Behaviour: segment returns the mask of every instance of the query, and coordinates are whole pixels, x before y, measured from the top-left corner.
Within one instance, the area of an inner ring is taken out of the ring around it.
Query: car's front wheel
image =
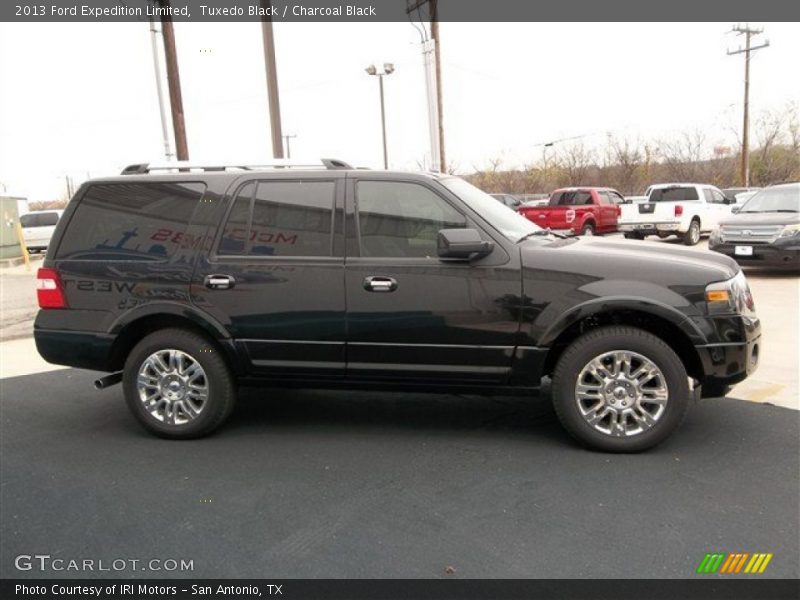
[[[612,326],[594,329],[575,340],[562,354],[554,371],[552,387],[554,408],[562,424],[572,436],[581,442],[596,449],[613,452],[638,452],[655,446],[671,434],[683,420],[689,405],[690,392],[686,370],[676,353],[659,338],[645,331],[631,327]]]
[[[126,361],[123,374],[123,384],[126,401],[133,414],[147,430],[161,437],[180,439],[197,438],[208,434],[218,427],[229,415],[235,402],[236,392],[234,382],[227,365],[216,348],[206,338],[193,332],[181,329],[167,329],[155,332],[145,337],[133,348]]]

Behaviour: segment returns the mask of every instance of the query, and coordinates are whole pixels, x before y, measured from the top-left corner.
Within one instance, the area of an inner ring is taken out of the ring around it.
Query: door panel
[[[301,180],[293,179],[243,182],[239,187],[224,224],[217,236],[217,251],[199,267],[193,278],[193,302],[225,325],[244,356],[252,374],[271,378],[324,377],[343,377],[345,364],[344,257],[333,255],[335,242],[334,223],[342,218],[343,178],[324,179],[307,174]]]
[[[348,186],[348,213],[354,212],[354,204],[359,204],[359,218],[353,220],[361,256],[348,256],[345,281],[348,316],[347,377],[357,379],[410,380],[417,382],[441,380],[472,382],[503,382],[509,374],[519,322],[516,307],[521,288],[518,268],[499,245],[490,256],[472,263],[440,261],[436,255],[435,242],[439,229],[474,226],[457,208],[432,189],[414,182],[360,180]],[[368,278],[392,279],[394,285],[371,289]]]

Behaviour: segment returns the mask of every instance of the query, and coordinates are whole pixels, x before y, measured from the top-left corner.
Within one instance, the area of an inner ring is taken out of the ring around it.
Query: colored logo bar
[[[707,553],[695,571],[699,574],[760,574],[764,572],[773,556],[773,553]]]

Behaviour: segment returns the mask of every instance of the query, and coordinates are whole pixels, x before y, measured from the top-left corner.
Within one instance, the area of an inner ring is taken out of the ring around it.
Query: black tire
[[[688,246],[693,246],[697,244],[700,240],[700,221],[696,219],[693,219],[690,224],[689,228],[686,233],[683,234],[682,239],[684,244]]]
[[[123,375],[123,386],[125,398],[129,408],[140,423],[150,432],[160,437],[172,439],[192,439],[207,435],[220,426],[231,413],[236,399],[236,389],[233,378],[219,350],[202,335],[183,329],[164,329],[153,333],[142,339],[131,351],[125,363]],[[160,421],[145,407],[139,396],[137,382],[139,370],[147,358],[158,351],[168,349],[175,349],[187,354],[202,367],[205,374],[208,396],[198,414],[186,423],[180,424],[172,424]]]
[[[552,395],[554,408],[561,423],[573,437],[586,446],[603,451],[621,453],[633,453],[648,449],[662,442],[682,423],[690,404],[690,392],[686,370],[680,359],[670,347],[659,338],[640,329],[624,326],[607,326],[590,331],[578,338],[564,351],[557,364],[552,381]],[[592,359],[604,353],[617,350],[638,353],[654,363],[664,376],[668,392],[668,399],[660,416],[650,428],[634,435],[618,437],[596,430],[581,414],[575,390],[579,374]]]
[[[580,233],[581,236],[592,236],[596,235],[596,230],[594,224],[590,222],[586,222],[583,226]]]
[[[626,239],[628,239],[643,240],[645,236],[643,234],[636,232],[627,232],[623,234]]]

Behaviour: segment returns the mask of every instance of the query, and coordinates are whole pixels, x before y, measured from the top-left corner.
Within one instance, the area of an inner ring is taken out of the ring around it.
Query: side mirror
[[[733,206],[731,210],[732,213],[734,214],[739,212],[741,208],[740,206]]]
[[[474,229],[468,229],[460,228],[458,229],[444,229],[439,231],[438,235],[437,244],[438,256],[443,259],[466,260],[471,260],[484,257],[491,253],[494,247],[492,242],[482,240],[478,231]]]

